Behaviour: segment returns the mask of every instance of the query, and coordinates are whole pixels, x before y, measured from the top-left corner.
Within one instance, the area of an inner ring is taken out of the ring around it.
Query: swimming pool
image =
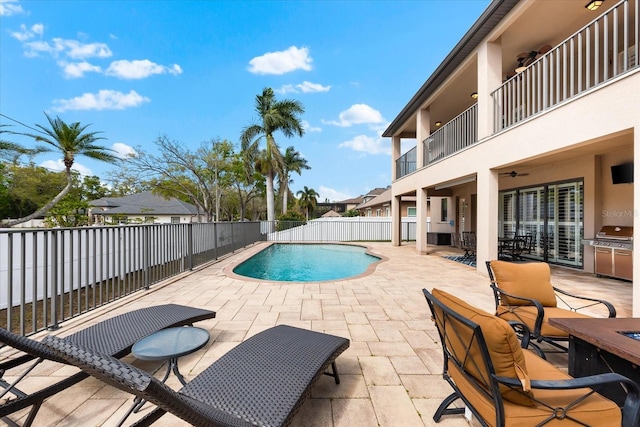
[[[382,259],[366,253],[366,248],[360,246],[336,244],[302,244],[276,243],[256,254],[233,269],[234,273],[240,275],[257,279],[278,281],[301,282],[311,282],[343,279],[359,275],[365,272],[370,265]]]

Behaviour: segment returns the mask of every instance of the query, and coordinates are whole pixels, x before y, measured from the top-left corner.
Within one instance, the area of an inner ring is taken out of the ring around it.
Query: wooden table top
[[[640,366],[640,341],[630,338],[618,332],[640,332],[640,318],[550,318],[549,324],[567,332],[571,336],[578,338],[610,353],[614,354],[639,366]]]

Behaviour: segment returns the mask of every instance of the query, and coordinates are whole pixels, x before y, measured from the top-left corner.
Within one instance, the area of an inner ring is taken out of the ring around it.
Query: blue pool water
[[[366,271],[370,264],[380,261],[380,258],[367,254],[364,247],[348,245],[330,244],[272,244],[272,245],[243,262],[232,271],[236,274],[264,280],[300,282],[312,282],[342,279],[359,275]]]

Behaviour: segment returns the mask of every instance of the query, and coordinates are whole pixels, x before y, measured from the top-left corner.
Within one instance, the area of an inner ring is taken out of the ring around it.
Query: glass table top
[[[196,351],[205,346],[209,340],[210,336],[208,331],[197,327],[175,327],[158,331],[142,339],[132,346],[132,354],[137,358],[143,360],[163,360],[177,358]]]

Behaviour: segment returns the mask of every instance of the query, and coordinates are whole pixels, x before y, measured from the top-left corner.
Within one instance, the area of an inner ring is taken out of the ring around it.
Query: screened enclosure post
[[[59,328],[58,321],[58,309],[57,305],[58,297],[58,271],[57,267],[58,263],[58,251],[57,238],[58,234],[54,232],[51,236],[51,263],[50,261],[51,269],[51,284],[52,288],[51,297],[51,322],[48,329],[54,330]]]
[[[194,252],[193,227],[193,223],[187,224],[188,228],[188,234],[187,232],[188,237],[187,241],[188,249],[187,247],[188,255],[188,269],[192,271],[194,264],[194,258],[193,260]]]
[[[149,272],[149,265],[150,261],[149,258],[150,254],[149,245],[150,245],[149,238],[149,226],[145,226],[143,229],[142,255],[143,265],[143,285],[144,289],[148,290],[150,281]]]
[[[218,222],[215,222],[214,225],[214,233],[213,231],[214,239],[214,253],[215,251],[214,259],[218,259],[218,235],[217,237]]]
[[[8,281],[7,292],[7,330],[12,331],[12,316],[11,316],[13,304],[13,242],[13,234],[9,233],[7,237],[8,247],[8,260],[7,277]]]

